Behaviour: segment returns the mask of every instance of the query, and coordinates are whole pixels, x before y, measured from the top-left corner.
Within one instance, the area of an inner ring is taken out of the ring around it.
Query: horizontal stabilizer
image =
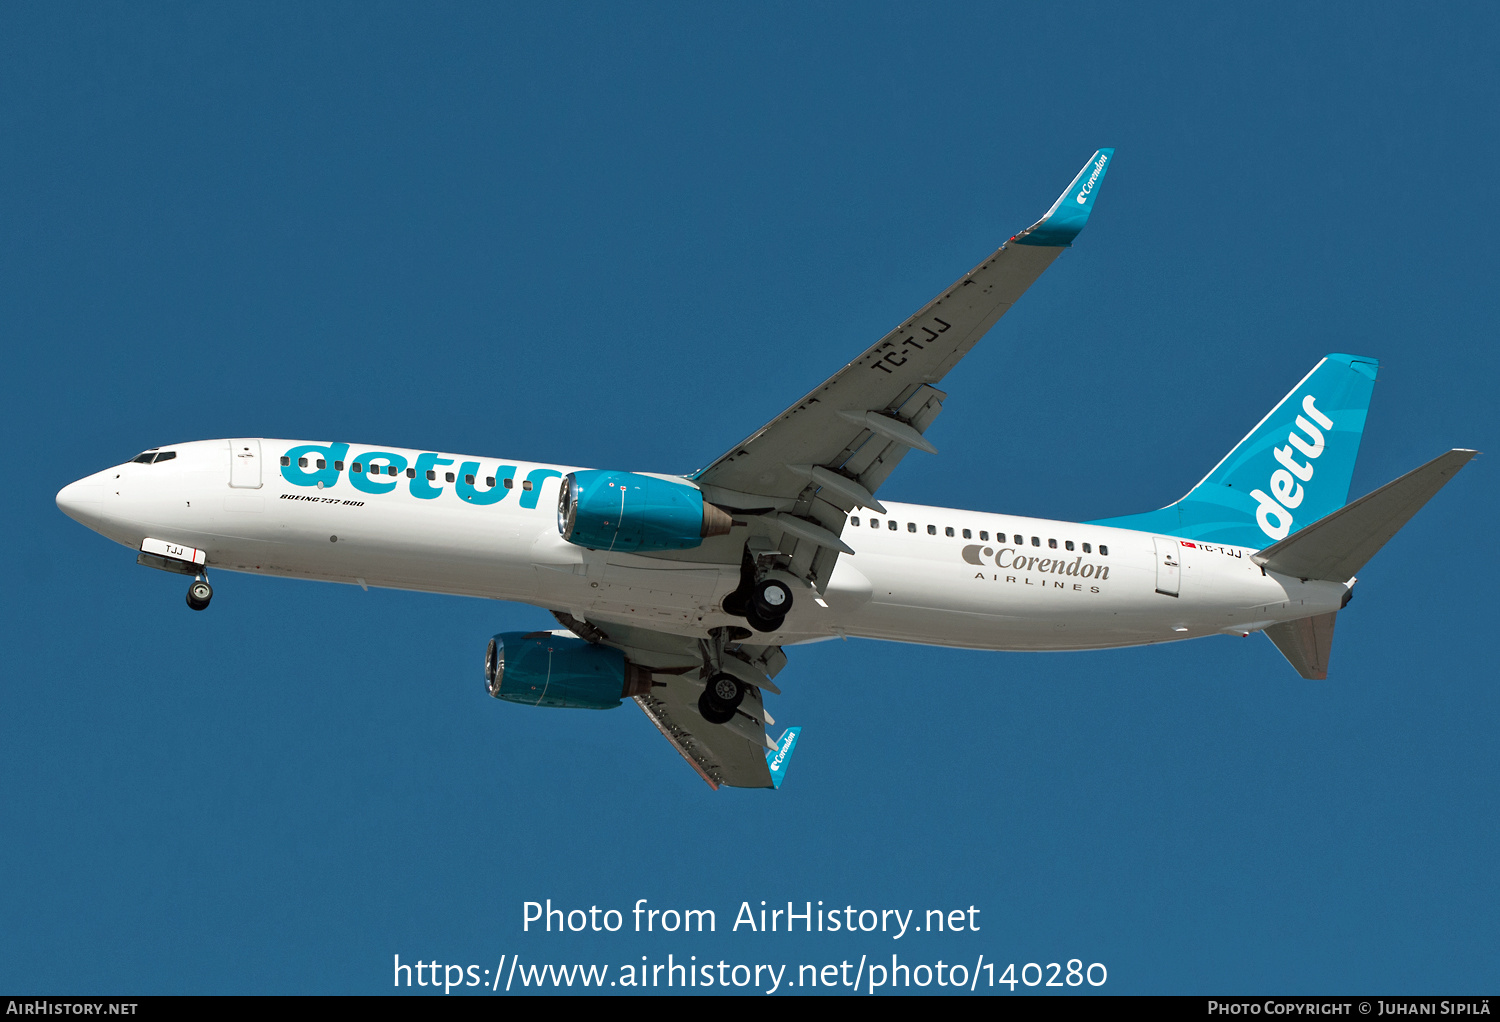
[[[1265,629],[1265,633],[1289,662],[1303,678],[1311,680],[1326,680],[1337,611],[1273,625]]]
[[[1268,570],[1296,578],[1348,582],[1478,451],[1458,449],[1448,452],[1253,555],[1253,560]],[[1277,646],[1292,659],[1278,639]]]

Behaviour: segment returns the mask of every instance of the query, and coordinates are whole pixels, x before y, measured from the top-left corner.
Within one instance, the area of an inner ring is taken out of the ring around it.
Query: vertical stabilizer
[[[1091,523],[1252,548],[1259,550],[1342,507],[1347,497],[1378,365],[1374,359],[1342,354],[1327,355],[1270,413],[1183,498],[1161,510],[1101,520]]]

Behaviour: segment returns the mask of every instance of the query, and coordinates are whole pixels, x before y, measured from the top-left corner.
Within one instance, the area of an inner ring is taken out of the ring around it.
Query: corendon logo
[[[973,565],[986,565],[992,558],[995,566],[1009,570],[1029,571],[1103,580],[1109,577],[1109,566],[1084,561],[1081,555],[1068,559],[1064,557],[1039,557],[1013,547],[1003,547],[997,551],[992,547],[974,544],[963,547],[960,553],[964,560]]]
[[[770,769],[773,771],[779,770],[785,761],[797,739],[797,734],[789,732],[785,737],[785,740],[776,754],[770,765]]]
[[[1094,166],[1093,172],[1076,197],[1077,204],[1086,204],[1087,198],[1094,188],[1103,169],[1109,157],[1101,154]]]
[[[1293,521],[1292,511],[1301,505],[1307,493],[1301,483],[1310,482],[1314,473],[1314,462],[1325,450],[1324,430],[1332,429],[1333,421],[1316,408],[1314,395],[1306,395],[1301,406],[1307,417],[1300,415],[1295,420],[1295,429],[1288,434],[1288,445],[1273,449],[1274,457],[1283,467],[1272,473],[1269,483],[1273,496],[1259,489],[1252,490],[1250,494],[1258,503],[1256,521],[1263,532],[1274,541],[1282,540],[1289,534]],[[1305,463],[1297,460],[1293,449],[1307,459]],[[1304,440],[1297,430],[1306,434],[1308,440]]]

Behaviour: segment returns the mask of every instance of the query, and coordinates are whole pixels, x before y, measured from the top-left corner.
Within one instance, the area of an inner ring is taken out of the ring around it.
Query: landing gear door
[[[1161,537],[1154,537],[1156,556],[1156,592],[1163,595],[1178,597],[1180,593],[1180,545],[1177,540]]]
[[[256,489],[262,487],[261,448],[260,439],[236,439],[230,441],[230,470],[229,485],[233,488]]]

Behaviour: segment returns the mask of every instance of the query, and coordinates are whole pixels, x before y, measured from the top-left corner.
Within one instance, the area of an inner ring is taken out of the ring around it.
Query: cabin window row
[[[1020,534],[1009,534],[1009,539],[1017,546],[1026,545],[1026,537]],[[887,531],[899,531],[900,525],[897,520],[887,520]],[[1081,553],[1094,553],[1093,544],[1089,542],[1081,542]],[[1049,549],[1059,549],[1059,540],[1049,537],[1045,542]],[[1075,551],[1075,542],[1071,540],[1064,540],[1061,547],[1068,551]],[[1042,547],[1042,538],[1038,536],[1030,536],[1030,545],[1034,547]],[[926,533],[932,536],[938,536],[938,529],[937,525],[927,524]],[[961,531],[963,539],[974,539],[973,530],[964,527]],[[978,534],[979,541],[990,541],[990,531],[980,530]],[[956,536],[955,527],[945,527],[943,531],[944,536],[951,538]],[[997,532],[994,541],[998,543],[1006,543],[1008,534]],[[908,522],[906,528],[909,533],[918,533],[918,523]],[[852,527],[860,527],[862,519],[858,516],[852,516],[849,521]],[[872,517],[869,521],[869,528],[880,529],[880,520]],[[1108,556],[1108,546],[1100,544],[1097,551],[1102,556]]]
[[[398,473],[394,465],[379,466],[371,464],[368,468],[370,474],[384,474],[395,477]],[[353,472],[363,472],[366,465],[356,460],[350,467]],[[505,489],[513,489],[515,484],[514,478],[505,478],[501,481]],[[436,481],[438,473],[434,470],[426,470],[425,475],[427,480]],[[309,468],[309,458],[302,457],[298,459],[299,468]],[[523,491],[530,491],[534,488],[531,480],[523,480],[522,485]],[[445,481],[449,483],[455,482],[455,472],[444,472]],[[465,474],[465,484],[475,485],[476,476],[472,474]],[[485,486],[493,488],[496,484],[496,477],[485,477]],[[404,473],[407,478],[415,478],[417,473],[415,468],[407,468]],[[315,460],[315,468],[320,469],[326,468],[326,460],[320,458]],[[345,463],[341,460],[335,460],[334,465],[335,471],[343,471]],[[282,456],[279,463],[284,466],[290,466],[290,457]]]

